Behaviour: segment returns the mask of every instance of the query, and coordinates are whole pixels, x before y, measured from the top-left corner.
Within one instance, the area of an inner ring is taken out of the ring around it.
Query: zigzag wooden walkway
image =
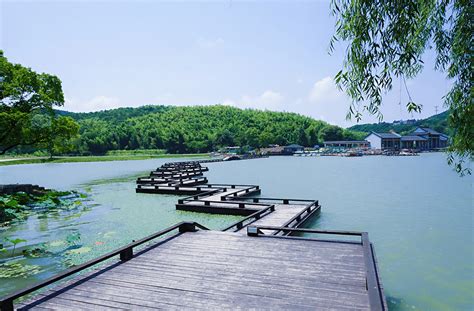
[[[298,200],[266,198],[255,198],[250,197],[260,193],[262,189],[257,185],[209,184],[207,178],[202,176],[204,172],[208,171],[208,167],[203,167],[200,162],[177,162],[166,164],[156,170],[151,172],[149,177],[138,178],[136,192],[146,193],[187,194],[193,194],[178,200],[176,207],[179,210],[207,213],[226,214],[249,216],[241,222],[226,230],[239,231],[249,224],[254,223],[261,225],[299,227],[312,216],[321,210],[317,200]],[[170,177],[158,179],[151,177],[160,175],[166,173]],[[274,234],[282,234],[280,231]]]

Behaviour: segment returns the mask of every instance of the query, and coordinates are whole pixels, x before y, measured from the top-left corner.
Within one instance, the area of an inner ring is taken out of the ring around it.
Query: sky
[[[136,107],[144,105],[205,105],[222,104],[243,108],[295,112],[338,125],[346,127],[356,123],[345,119],[350,102],[346,95],[335,87],[333,78],[342,67],[345,46],[341,43],[336,44],[336,52],[330,55],[328,51],[329,40],[333,34],[335,19],[331,16],[329,1],[144,1],[16,1],[0,0],[0,47],[9,61],[29,67],[36,71],[57,75],[62,80],[65,97],[64,110],[79,112],[95,111],[120,107]],[[408,114],[405,108],[408,99],[405,89],[400,92],[399,81],[394,81],[393,89],[384,98],[382,110],[385,121],[415,118],[424,118],[444,110],[442,97],[448,90],[449,84],[444,73],[434,71],[434,54],[429,51],[424,59],[426,68],[416,79],[408,81],[408,87],[414,101],[423,105],[423,113]],[[362,122],[375,122],[376,118],[365,115]]]

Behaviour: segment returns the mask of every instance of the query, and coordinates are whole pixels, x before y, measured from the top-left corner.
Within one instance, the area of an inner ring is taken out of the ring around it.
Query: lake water
[[[312,220],[308,227],[327,229],[367,231],[375,246],[387,299],[391,310],[472,310],[474,303],[474,229],[472,176],[461,178],[447,166],[445,154],[433,153],[414,157],[389,157],[379,156],[354,158],[332,157],[277,157],[244,161],[208,163],[210,170],[206,175],[211,183],[240,183],[261,185],[263,197],[319,199],[322,208],[320,216]],[[0,183],[34,183],[53,188],[66,190],[75,189],[88,194],[89,201],[72,211],[32,216],[25,222],[0,230],[0,239],[10,237],[27,239],[29,247],[46,242],[51,250],[48,256],[17,260],[40,267],[41,272],[24,278],[1,279],[0,296],[54,274],[68,266],[79,263],[183,220],[193,220],[215,229],[237,221],[239,217],[200,214],[174,210],[178,196],[139,194],[134,193],[134,179],[161,165],[166,159],[136,161],[23,165],[0,167]],[[65,245],[71,235],[77,236],[72,250]]]

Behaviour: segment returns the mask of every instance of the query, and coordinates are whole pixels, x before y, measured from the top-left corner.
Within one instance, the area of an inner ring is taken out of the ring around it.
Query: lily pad
[[[20,277],[25,278],[29,276],[34,275],[40,272],[41,272],[41,268],[37,265],[33,265],[23,264],[16,262],[12,263],[8,263],[0,264],[0,278],[18,278]]]
[[[72,232],[66,237],[66,241],[68,245],[76,245],[81,239],[80,233],[78,232]]]
[[[49,246],[54,247],[61,247],[66,245],[66,242],[62,240],[56,240],[51,242],[50,241]]]
[[[109,238],[113,237],[116,233],[115,231],[110,231],[105,233],[104,234],[104,238]]]
[[[83,246],[85,247],[75,248],[77,249],[72,249],[68,251],[66,252],[70,254],[78,255],[90,252],[91,250],[91,248],[89,247]]]

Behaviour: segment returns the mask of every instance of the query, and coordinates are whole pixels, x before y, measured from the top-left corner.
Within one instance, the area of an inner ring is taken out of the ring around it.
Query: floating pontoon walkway
[[[149,177],[138,178],[136,191],[143,193],[182,194],[189,194],[191,195],[179,200],[175,207],[179,210],[206,213],[249,216],[231,228],[225,230],[239,231],[249,224],[254,223],[261,225],[299,227],[312,216],[321,210],[317,200],[299,200],[264,198],[251,198],[262,191],[258,185],[214,184],[208,184],[207,178],[202,176],[203,172],[209,171],[207,167],[203,167],[200,162],[175,162],[165,164],[151,173]],[[151,177],[159,175],[170,172],[168,176],[160,178]],[[182,174],[200,174],[198,177]],[[282,234],[282,232],[275,232],[275,234]]]

